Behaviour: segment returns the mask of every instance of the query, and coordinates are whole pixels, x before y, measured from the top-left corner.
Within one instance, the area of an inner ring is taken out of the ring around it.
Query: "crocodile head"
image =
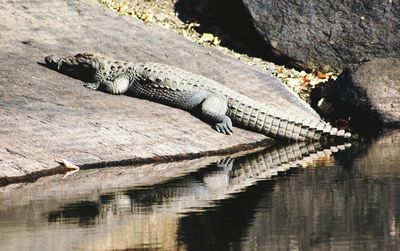
[[[99,62],[96,57],[92,54],[85,53],[81,53],[74,56],[63,57],[59,57],[52,55],[46,56],[44,65],[54,70],[56,70],[66,75],[82,80],[86,82],[93,80],[96,72],[99,66]]]

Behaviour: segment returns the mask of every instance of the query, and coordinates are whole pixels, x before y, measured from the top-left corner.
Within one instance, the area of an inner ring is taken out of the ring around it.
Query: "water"
[[[285,145],[235,158],[212,159],[136,167],[80,171],[64,179],[59,175],[40,179],[35,183],[2,187],[0,195],[0,250],[400,250],[400,131],[393,131],[375,139],[353,145],[350,149],[342,146],[323,149],[318,145]]]

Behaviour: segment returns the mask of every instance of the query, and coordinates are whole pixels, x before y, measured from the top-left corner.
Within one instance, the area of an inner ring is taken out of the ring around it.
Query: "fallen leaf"
[[[66,168],[67,168],[68,171],[64,174],[63,179],[70,175],[71,175],[79,171],[80,170],[79,166],[77,166],[70,162],[66,160],[62,159],[61,161],[57,161],[56,159],[57,164],[58,163]]]
[[[276,72],[279,73],[283,73],[285,69],[284,67],[279,66],[278,68],[277,66]]]
[[[213,35],[209,33],[203,33],[202,36],[201,36],[199,41],[202,42],[213,42],[214,40],[214,35]]]
[[[216,36],[215,36],[213,41],[212,42],[213,45],[219,45],[221,41],[220,38],[219,38]]]
[[[320,79],[324,79],[328,77],[328,75],[323,73],[319,71],[317,71],[316,76]]]
[[[62,159],[61,161],[56,161],[56,162],[65,167],[68,169],[80,170],[78,169],[81,169],[77,166],[66,160]]]
[[[193,29],[195,27],[199,27],[200,25],[200,24],[196,22],[193,22],[189,24],[187,28],[189,30]]]

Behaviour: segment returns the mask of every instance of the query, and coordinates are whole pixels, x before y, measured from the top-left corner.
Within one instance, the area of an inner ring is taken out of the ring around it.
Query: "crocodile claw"
[[[81,85],[84,86],[86,88],[93,90],[97,90],[99,88],[99,84],[97,83],[86,82]]]
[[[221,133],[227,134],[229,135],[233,133],[233,128],[232,123],[230,119],[231,118],[227,118],[223,121],[221,122],[216,124],[215,127],[216,130]]]
[[[217,167],[227,171],[231,171],[233,167],[234,161],[236,159],[228,157],[226,158],[225,158],[221,160],[217,161],[216,165]]]

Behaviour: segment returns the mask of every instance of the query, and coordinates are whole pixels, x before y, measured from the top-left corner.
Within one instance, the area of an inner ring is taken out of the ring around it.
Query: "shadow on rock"
[[[248,56],[257,57],[280,64],[295,67],[295,65],[291,64],[289,58],[275,54],[271,46],[267,44],[259,34],[252,23],[250,14],[241,0],[202,0],[198,1],[194,0],[180,0],[176,3],[175,8],[179,18],[186,23],[197,23],[201,25],[195,29],[200,33],[210,33],[217,36],[221,39],[221,45],[236,52],[248,55]]]

